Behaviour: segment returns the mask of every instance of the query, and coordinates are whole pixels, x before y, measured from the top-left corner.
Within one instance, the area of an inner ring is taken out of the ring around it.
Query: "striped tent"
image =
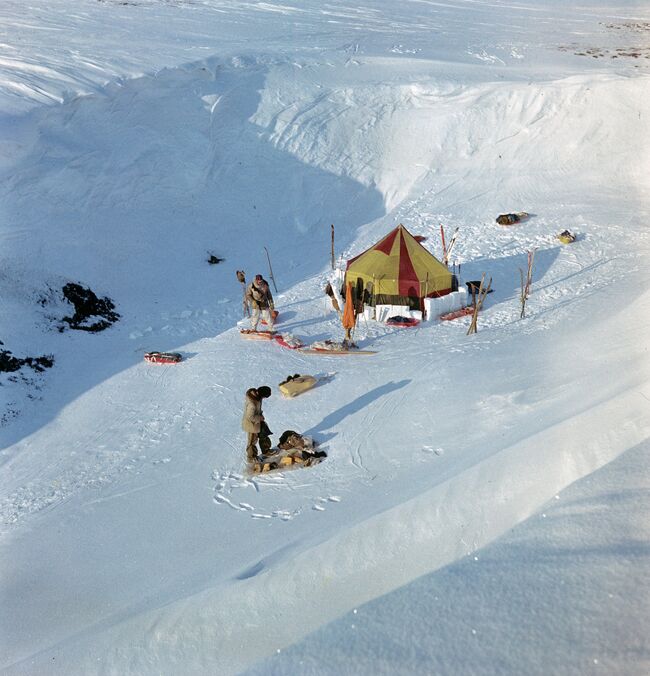
[[[380,241],[347,263],[345,282],[353,285],[356,300],[372,306],[379,304],[407,305],[412,309],[422,309],[422,298],[440,296],[452,292],[455,282],[454,277],[442,263],[419,243],[401,224]]]

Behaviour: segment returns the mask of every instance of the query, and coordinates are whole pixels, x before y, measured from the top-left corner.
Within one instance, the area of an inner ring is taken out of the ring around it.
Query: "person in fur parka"
[[[274,328],[274,317],[273,319],[274,303],[268,282],[259,273],[247,288],[245,296],[246,301],[251,310],[251,330],[256,331],[260,317],[260,312],[267,323],[269,332],[273,332]]]
[[[247,434],[247,438],[246,455],[249,462],[255,461],[260,453],[258,446],[258,440],[263,426],[266,426],[264,416],[262,410],[262,400],[271,396],[271,389],[267,386],[261,386],[257,388],[251,388],[246,391],[243,417],[242,420],[242,428]]]

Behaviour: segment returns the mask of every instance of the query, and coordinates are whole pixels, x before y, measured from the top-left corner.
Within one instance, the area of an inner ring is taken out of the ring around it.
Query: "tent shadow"
[[[329,414],[319,423],[305,432],[305,434],[312,437],[319,443],[324,443],[335,437],[337,433],[327,431],[337,425],[350,415],[353,415],[383,396],[407,386],[412,381],[409,379],[405,379],[397,382],[393,381],[379,386],[360,396],[351,402],[343,406]]]
[[[521,253],[501,258],[480,258],[463,265],[463,280],[480,280],[483,273],[485,273],[485,285],[492,278],[492,292],[486,299],[485,306],[503,301],[520,291],[520,269],[526,274],[527,266],[527,253]],[[536,251],[533,266],[533,285],[539,285],[557,258],[561,250],[559,245],[552,248]]]

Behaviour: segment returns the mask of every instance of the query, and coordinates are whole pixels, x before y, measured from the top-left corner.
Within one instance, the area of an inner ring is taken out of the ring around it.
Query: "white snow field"
[[[644,3],[469,0],[291,0],[260,2],[193,0],[4,0],[0,5],[0,353],[22,359],[53,355],[53,368],[0,372],[0,670],[7,675],[180,674],[647,674],[650,670],[650,227],[650,8]],[[440,225],[459,234],[452,261],[463,283],[485,275],[493,280],[475,335],[466,336],[469,320],[425,322],[410,330],[360,320],[354,338],[373,356],[313,356],[239,338],[242,290],[234,271],[268,274],[267,247],[277,285],[278,329],[311,341],[344,336],[323,292],[330,271],[330,225],[334,223],[339,263],[363,251],[400,223],[426,239],[424,246],[441,257]],[[329,457],[316,467],[252,477],[245,474],[241,417],[245,389],[264,384],[275,390],[263,409],[275,435],[292,428],[319,440]],[[58,329],[73,310],[60,289],[72,281],[114,301],[120,320],[100,333]],[[326,382],[294,400],[282,399],[276,385],[294,372],[328,375]],[[520,273],[535,249],[532,295],[520,319]],[[172,367],[143,362],[148,350],[178,350],[185,359]],[[498,213],[526,210],[532,218],[508,228],[495,224]],[[578,241],[563,246],[555,236],[568,227]]]

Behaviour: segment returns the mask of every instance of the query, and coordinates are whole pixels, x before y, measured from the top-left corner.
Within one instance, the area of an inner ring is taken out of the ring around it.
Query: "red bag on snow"
[[[412,327],[417,326],[420,322],[420,320],[414,318],[399,316],[395,316],[388,318],[385,323],[390,326],[407,327]]]

